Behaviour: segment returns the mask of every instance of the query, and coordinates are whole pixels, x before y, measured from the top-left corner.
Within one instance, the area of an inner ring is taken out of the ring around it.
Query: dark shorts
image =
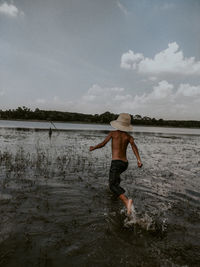
[[[121,179],[120,178],[120,174],[125,171],[128,167],[128,162],[125,162],[121,160],[112,160],[111,163],[110,171],[109,176],[109,187],[110,189],[117,197],[125,192],[125,191],[121,186],[120,188],[120,183]]]

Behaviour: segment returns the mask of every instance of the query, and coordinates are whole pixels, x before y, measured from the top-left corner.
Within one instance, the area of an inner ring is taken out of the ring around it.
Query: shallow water
[[[49,129],[50,127],[54,130],[74,130],[79,131],[83,130],[94,131],[110,131],[114,129],[108,124],[82,123],[57,122],[43,121],[31,121],[9,120],[0,120],[0,128],[12,128],[28,130],[31,129],[35,129],[40,130]],[[200,128],[188,128],[168,127],[164,127],[144,126],[134,126],[134,132],[141,133],[157,133],[165,135],[166,134],[170,135],[177,134],[199,135],[200,135]]]
[[[142,169],[137,168],[136,161],[130,147],[128,151],[129,168],[122,176],[122,185],[126,190],[127,195],[133,198],[134,204],[133,214],[128,217],[122,204],[119,200],[114,198],[108,189],[108,178],[111,156],[110,144],[100,150],[88,152],[89,146],[100,142],[106,136],[104,132],[71,131],[59,132],[54,132],[50,141],[47,131],[19,131],[15,129],[0,129],[0,142],[1,146],[0,157],[0,210],[1,214],[0,227],[0,266],[127,266],[200,266],[200,183],[199,179],[200,167],[200,136],[139,133],[134,134],[144,165]]]

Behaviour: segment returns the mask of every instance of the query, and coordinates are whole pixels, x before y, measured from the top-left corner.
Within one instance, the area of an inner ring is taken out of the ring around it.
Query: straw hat
[[[133,130],[133,126],[131,124],[131,116],[129,114],[125,113],[122,113],[118,116],[117,120],[111,121],[110,123],[112,127],[118,130],[125,131],[129,131]]]

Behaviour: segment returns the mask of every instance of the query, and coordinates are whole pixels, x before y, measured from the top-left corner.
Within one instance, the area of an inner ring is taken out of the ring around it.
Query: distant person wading
[[[52,134],[52,130],[50,126],[49,131],[49,138],[51,139]]]

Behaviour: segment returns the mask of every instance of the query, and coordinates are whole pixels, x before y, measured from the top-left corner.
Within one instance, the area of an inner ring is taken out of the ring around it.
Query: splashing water
[[[128,216],[127,214],[124,208],[123,210],[122,208],[121,213],[121,214],[125,214],[127,215],[124,221],[124,226],[127,227],[127,228],[132,226],[138,223],[137,213],[133,204],[132,204],[131,208],[131,212]]]
[[[125,217],[124,226],[127,227],[128,227],[137,223],[137,214],[134,206],[132,203],[131,210],[131,211],[129,215],[127,215],[126,219]]]
[[[147,214],[146,212],[143,214],[138,213],[135,208],[133,204],[131,208],[131,212],[129,215],[128,214],[124,220],[124,225],[126,228],[130,228],[134,226],[134,225],[138,225],[139,226],[147,231],[154,231],[161,230],[161,232],[165,232],[167,228],[167,219],[165,218],[161,219],[155,218],[151,215]],[[123,210],[120,212],[126,214],[125,210]]]

